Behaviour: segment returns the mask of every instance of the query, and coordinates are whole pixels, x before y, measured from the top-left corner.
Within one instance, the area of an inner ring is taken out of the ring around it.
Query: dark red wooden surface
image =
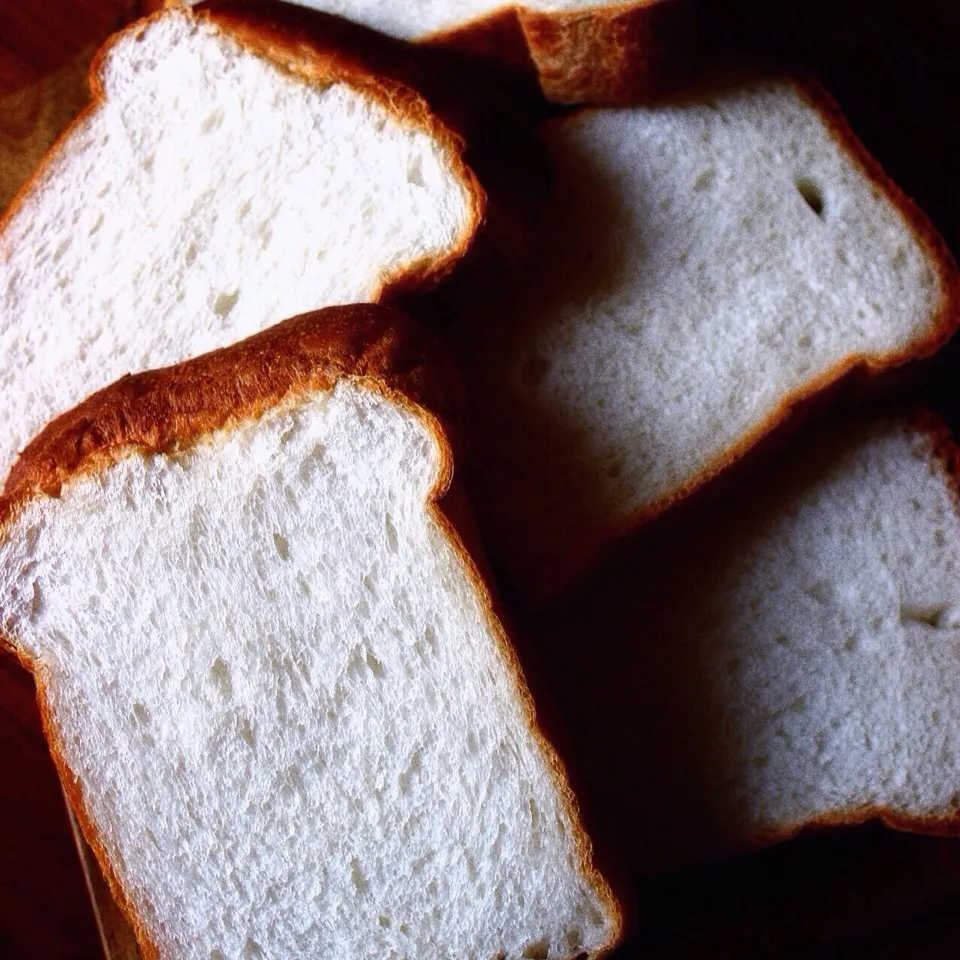
[[[97,42],[108,33],[122,11],[131,5],[125,0],[1,0],[0,5],[0,97],[51,73],[88,45]]]
[[[6,960],[35,960],[102,957],[100,944],[59,782],[44,739],[31,676],[5,653],[0,658],[0,956]]]

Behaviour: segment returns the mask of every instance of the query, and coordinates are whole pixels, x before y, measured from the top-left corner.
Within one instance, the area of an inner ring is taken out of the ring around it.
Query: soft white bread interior
[[[816,93],[788,83],[764,83],[652,108],[586,110],[550,123],[543,135],[556,169],[556,187],[536,260],[454,332],[485,435],[477,499],[499,558],[521,583],[543,590],[585,564],[600,544],[693,490],[753,445],[799,401],[858,365],[879,369],[936,349],[957,322],[956,274],[952,259],[928,222],[888,181]]]
[[[51,417],[126,372],[164,365],[230,343],[296,313],[330,304],[376,299],[388,283],[415,276],[425,281],[444,272],[464,251],[479,222],[484,196],[459,154],[462,145],[413,92],[380,80],[308,35],[270,35],[274,59],[236,41],[228,4],[207,15],[173,7],[124,31],[104,50],[94,75],[99,101],[71,130],[10,215],[0,234],[0,395],[5,414],[0,425],[0,473],[4,473],[19,448]]]
[[[49,738],[88,835],[146,944],[165,956],[570,958],[595,953],[616,939],[620,916],[606,886],[594,869],[562,772],[535,724],[528,692],[479,575],[435,502],[451,479],[451,451],[436,415],[421,404],[433,388],[423,345],[389,312],[368,308],[319,314],[180,368],[124,380],[53,424],[28,450],[14,474],[0,550],[0,619],[4,636],[35,670]]]
[[[943,428],[881,421],[823,427],[727,496],[673,522],[600,576],[572,602],[538,621],[558,699],[565,704],[583,789],[638,870],[645,871],[777,840],[806,825],[856,822],[876,815],[902,828],[956,833],[960,818],[960,499],[954,474],[957,452],[943,441]]]

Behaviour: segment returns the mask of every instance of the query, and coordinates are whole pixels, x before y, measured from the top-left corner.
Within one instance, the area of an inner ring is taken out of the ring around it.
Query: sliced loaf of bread
[[[556,168],[555,192],[536,261],[497,291],[453,332],[473,392],[483,437],[478,505],[502,563],[527,588],[546,593],[586,566],[601,545],[685,496],[743,454],[805,399],[852,370],[878,371],[931,352],[946,340],[959,318],[957,268],[929,222],[884,176],[819,92],[792,83],[763,83],[651,108],[585,110],[547,124],[543,135]]]
[[[856,822],[876,817],[902,829],[955,833],[960,829],[960,529],[956,450],[934,424],[876,421],[820,426],[726,497],[664,523],[633,555],[609,566],[578,597],[537,622],[557,694],[567,713],[579,788],[640,872],[772,842],[805,827]]]
[[[538,728],[517,660],[493,611],[490,595],[440,502],[453,477],[448,434],[453,379],[428,338],[393,310],[365,306],[331,309],[279,325],[245,342],[165,370],[124,378],[49,425],[19,459],[0,505],[0,621],[4,638],[35,673],[48,739],[83,827],[145,947],[160,956],[569,958],[600,953],[617,939],[620,913],[596,870],[559,762]]]
[[[483,215],[485,196],[462,156],[463,142],[412,89],[379,74],[309,30],[272,25],[262,3],[255,29],[245,29],[244,5],[221,4],[206,13],[172,7],[121,32],[102,52],[92,73],[96,103],[71,129],[9,214],[0,233],[0,405],[0,473],[5,472],[17,451],[49,418],[126,372],[163,365],[230,343],[291,315],[329,304],[377,299],[390,284],[429,286],[465,252]]]
[[[694,62],[699,48],[696,9],[688,0],[526,0],[522,4],[493,0],[428,0],[412,3],[395,0],[295,0],[305,6],[351,20],[398,39],[420,41],[465,51],[484,60],[511,68],[532,69],[546,98],[559,103],[633,102],[651,97],[670,87]]]

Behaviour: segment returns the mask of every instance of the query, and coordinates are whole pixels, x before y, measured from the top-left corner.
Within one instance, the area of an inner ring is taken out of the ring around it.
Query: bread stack
[[[890,373],[939,350],[960,322],[960,274],[934,227],[861,146],[826,93],[812,81],[697,62],[701,15],[683,0],[504,8],[334,3],[317,12],[270,2],[171,5],[119,33],[99,53],[91,76],[96,103],[76,121],[11,207],[0,233],[3,494],[0,500],[0,622],[3,642],[35,673],[48,741],[81,827],[146,956],[568,958],[606,955],[644,914],[632,908],[638,882],[661,871],[771,843],[810,826],[878,819],[907,830],[955,833],[960,802],[960,517],[954,444],[934,415],[897,407]]]

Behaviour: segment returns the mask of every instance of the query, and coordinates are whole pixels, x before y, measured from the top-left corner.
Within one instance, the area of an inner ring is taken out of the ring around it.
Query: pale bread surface
[[[750,447],[797,402],[860,362],[884,366],[942,343],[954,279],[948,254],[933,246],[888,187],[835,132],[829,119],[798,87],[768,82],[687,102],[648,108],[584,110],[548,124],[543,135],[557,171],[553,198],[534,261],[480,302],[451,336],[473,392],[482,439],[477,498],[497,556],[523,586],[545,593],[588,564],[599,545],[694,489]]]
[[[579,748],[577,769],[601,816],[639,872],[648,872],[781,839],[806,825],[854,822],[877,815],[908,829],[957,832],[960,795],[960,513],[957,485],[928,433],[901,421],[822,426],[733,492],[670,526],[602,573],[577,597],[537,623],[537,633],[550,650],[553,684]]]

